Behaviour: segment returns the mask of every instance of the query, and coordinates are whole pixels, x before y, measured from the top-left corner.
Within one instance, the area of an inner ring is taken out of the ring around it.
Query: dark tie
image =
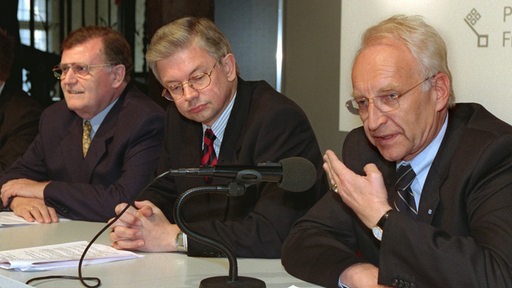
[[[406,214],[415,218],[418,214],[413,193],[410,187],[416,175],[414,171],[410,165],[406,164],[399,167],[397,171],[397,180],[395,184],[395,189],[397,193],[394,204],[396,209],[402,213],[406,213]]]
[[[201,163],[200,163],[202,167],[209,166],[215,166],[217,163],[217,159],[213,144],[216,138],[216,137],[213,132],[210,128],[209,128],[205,130],[203,140],[204,143],[202,152]],[[206,176],[204,179],[206,183],[210,183],[211,182],[211,178]]]
[[[90,136],[92,127],[90,123],[90,121],[86,120],[83,125],[83,136],[82,141],[83,155],[85,159],[85,157],[89,148],[91,141],[91,140]]]

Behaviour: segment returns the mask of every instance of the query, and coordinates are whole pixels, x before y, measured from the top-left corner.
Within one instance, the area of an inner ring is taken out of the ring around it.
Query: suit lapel
[[[72,117],[71,122],[68,128],[68,132],[63,138],[60,144],[59,148],[62,152],[62,161],[65,163],[66,171],[70,171],[68,175],[76,175],[74,176],[70,176],[74,179],[84,179],[88,173],[85,168],[84,162],[82,157],[82,119],[73,113],[74,117]]]
[[[238,77],[237,95],[229,118],[225,130],[222,143],[220,149],[218,164],[222,165],[222,163],[231,163],[236,162],[236,155],[238,155],[241,148],[242,134],[246,125],[248,115],[250,111],[251,91],[249,86],[245,81]]]
[[[115,133],[118,122],[119,116],[122,107],[125,99],[125,94],[123,94],[114,105],[108,113],[100,125],[93,138],[87,154],[85,160],[89,168],[88,170],[91,174],[99,162],[107,152],[107,146],[111,143]]]
[[[439,203],[443,184],[449,178],[449,169],[452,165],[451,164],[463,132],[463,119],[460,117],[450,109],[449,120],[446,132],[438,152],[433,162],[426,179],[421,196],[419,211],[419,218],[421,222],[431,223]]]

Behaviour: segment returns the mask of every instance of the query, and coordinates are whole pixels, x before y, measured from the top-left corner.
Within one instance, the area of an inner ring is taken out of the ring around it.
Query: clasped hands
[[[149,201],[135,201],[134,206],[130,206],[111,226],[110,238],[112,241],[112,247],[117,249],[132,250],[151,252],[167,252],[176,251],[175,239],[180,230],[178,226],[169,222],[168,220],[159,208]],[[118,216],[126,206],[126,203],[121,203],[116,206],[115,211]],[[114,221],[115,217],[108,221]]]
[[[7,182],[0,189],[2,203],[4,207],[9,208],[17,215],[30,222],[35,221],[39,223],[53,223],[58,222],[58,216],[54,208],[47,206],[44,201],[44,189],[49,182],[49,181],[40,182],[28,179],[23,178],[19,179],[14,179]]]

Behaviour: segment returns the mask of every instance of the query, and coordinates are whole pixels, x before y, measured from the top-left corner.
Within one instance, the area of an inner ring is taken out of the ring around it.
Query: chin
[[[393,162],[401,161],[403,157],[403,155],[397,151],[393,151],[393,149],[383,149],[379,147],[377,147],[380,153],[383,157],[385,159],[388,161]]]

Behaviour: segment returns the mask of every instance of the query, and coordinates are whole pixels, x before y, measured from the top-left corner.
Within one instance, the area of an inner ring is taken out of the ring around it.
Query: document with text
[[[0,251],[0,268],[18,271],[39,271],[56,269],[70,267],[77,267],[84,250],[88,244],[87,240],[67,243],[26,248]],[[93,244],[88,251],[84,258],[83,265],[87,265],[139,258],[144,256],[128,251],[118,250],[106,245],[100,244]]]

